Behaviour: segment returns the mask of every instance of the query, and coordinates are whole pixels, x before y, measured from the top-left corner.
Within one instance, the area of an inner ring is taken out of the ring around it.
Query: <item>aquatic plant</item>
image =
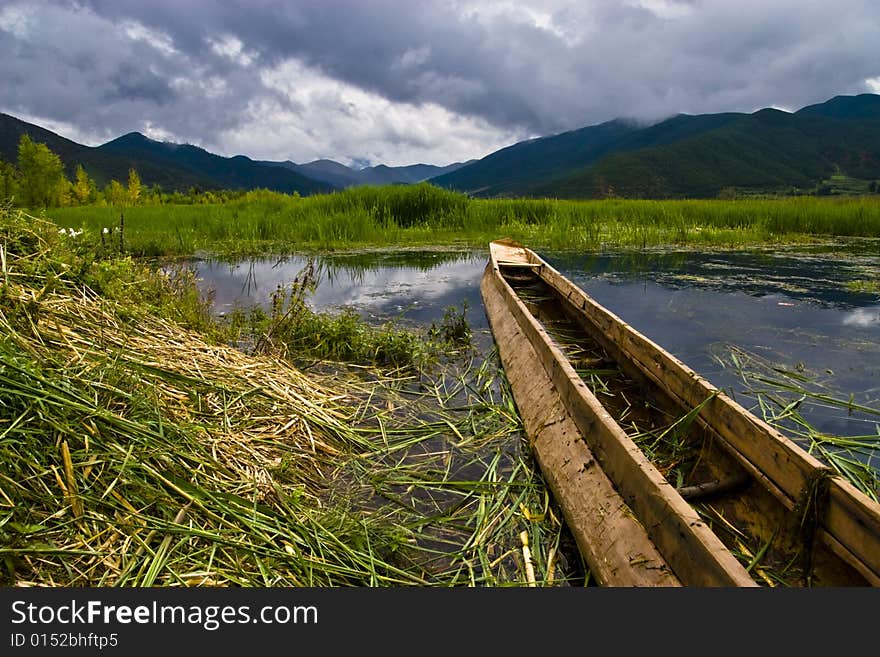
[[[333,374],[307,374],[277,356],[248,354],[225,344],[222,326],[203,333],[181,325],[203,305],[183,312],[174,304],[192,305],[193,285],[115,254],[103,259],[92,244],[68,241],[52,223],[5,210],[0,213],[0,495],[0,582],[9,585],[100,586],[275,586],[530,585],[529,573],[536,573],[537,583],[564,583],[572,570],[565,562],[563,529],[523,443],[513,406],[488,361],[466,363],[454,377],[388,376],[372,369],[334,369]],[[520,535],[528,532],[530,552],[525,560]],[[194,324],[210,320],[196,313]]]
[[[536,248],[591,250],[626,247],[644,248],[663,244],[729,246],[802,241],[843,236],[880,238],[880,205],[874,197],[826,197],[746,198],[731,200],[633,200],[613,199],[586,201],[538,199],[470,199],[463,195],[423,184],[413,186],[357,187],[334,193],[300,198],[266,191],[252,192],[223,204],[139,206],[125,209],[126,247],[134,255],[190,255],[198,251],[225,254],[291,253],[310,249],[331,250],[357,247],[456,244],[483,248],[490,240],[507,236]],[[49,214],[62,227],[95,231],[119,224],[119,212],[111,207],[86,206],[52,209]]]
[[[766,358],[731,344],[726,357],[715,357],[721,365],[732,369],[739,375],[745,387],[738,392],[739,397],[751,400],[750,410],[795,440],[806,450],[828,465],[871,498],[880,500],[880,407],[854,401],[853,396],[840,395],[834,388],[832,380],[822,382],[817,373],[808,371],[806,367],[773,362]],[[810,424],[802,410],[809,405],[840,409],[850,415],[858,415],[867,430],[864,435],[835,435],[820,431]]]

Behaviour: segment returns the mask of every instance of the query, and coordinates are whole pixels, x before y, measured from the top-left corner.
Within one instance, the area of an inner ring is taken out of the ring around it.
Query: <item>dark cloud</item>
[[[93,135],[114,135],[149,124],[169,134],[228,152],[233,146],[248,146],[303,156],[406,158],[404,154],[449,156],[448,143],[469,149],[455,159],[479,156],[515,138],[557,132],[624,116],[649,119],[682,112],[750,111],[767,105],[795,108],[839,94],[867,91],[866,80],[880,76],[880,17],[874,0],[844,0],[834,3],[804,3],[798,0],[693,0],[484,2],[475,0],[414,3],[401,0],[341,1],[89,0],[76,3],[4,3],[0,50],[15,54],[0,61],[0,76],[12,86],[1,101],[9,111],[66,121]]]
[[[141,101],[159,106],[171,103],[176,97],[168,82],[152,71],[139,67],[133,62],[121,62],[107,82],[104,100],[108,102],[127,101]]]

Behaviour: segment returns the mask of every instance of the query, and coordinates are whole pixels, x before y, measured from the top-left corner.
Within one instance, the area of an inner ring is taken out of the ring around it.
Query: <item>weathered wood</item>
[[[659,557],[684,585],[716,586],[721,585],[754,586],[754,580],[692,508],[648,460],[579,377],[569,361],[508,284],[501,272],[517,272],[516,281],[532,271],[556,293],[568,314],[629,372],[662,392],[676,408],[689,409],[704,404],[696,423],[740,466],[718,472],[725,478],[746,472],[754,481],[744,502],[759,492],[764,505],[747,509],[754,523],[777,523],[800,506],[819,476],[829,491],[816,518],[816,537],[825,548],[817,557],[831,576],[825,581],[880,585],[880,506],[769,425],[754,416],[670,354],[604,308],[530,250],[514,243],[491,243],[490,260],[480,286],[505,370],[516,372],[510,383],[543,471],[570,524],[579,526],[578,548],[589,551],[594,562],[600,557],[613,526],[583,519],[598,508],[624,510],[633,513]],[[606,489],[619,496],[619,502],[594,489],[597,471]],[[597,465],[572,469],[571,463],[593,463]],[[762,520],[759,509],[771,514]],[[622,506],[602,506],[609,501]]]
[[[569,528],[594,578],[602,586],[681,586],[679,581],[651,541],[644,528],[614,489],[612,484],[594,459],[546,374],[535,366],[535,355],[530,343],[505,308],[505,299],[498,293],[492,280],[487,277],[480,286],[487,312],[524,426],[536,458],[554,497],[560,505]]]
[[[506,302],[506,311],[512,315],[525,335],[582,437],[589,437],[589,443],[602,468],[645,527],[650,537],[678,577],[685,585],[708,586],[754,586],[754,580],[723,544],[620,428],[605,408],[593,395],[543,328],[526,308],[503,278],[496,264],[486,275]],[[509,248],[505,253],[506,259],[510,258]]]
[[[734,455],[749,472],[760,474],[768,487],[776,492],[780,502],[790,509],[795,507],[816,471],[825,468],[820,462],[778,431],[749,412],[686,365],[591,298],[552,267],[547,265],[539,270],[541,278],[568,300],[592,326],[590,332],[604,337],[604,345],[619,352],[622,358],[636,365],[643,374],[663,388],[684,407],[690,408],[710,398],[698,423],[718,435],[730,453]],[[880,506],[839,477],[831,477],[828,509],[821,524],[828,545],[850,564],[873,582],[880,582]]]

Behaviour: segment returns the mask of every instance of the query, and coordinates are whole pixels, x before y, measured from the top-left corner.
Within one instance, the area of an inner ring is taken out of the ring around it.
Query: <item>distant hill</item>
[[[317,160],[306,164],[253,160],[243,155],[228,157],[219,156],[197,146],[155,141],[138,132],[132,132],[96,147],[82,145],[41,127],[0,112],[0,159],[16,163],[18,145],[21,135],[27,134],[36,142],[44,143],[61,158],[69,178],[73,178],[77,164],[81,165],[101,187],[114,179],[125,183],[130,167],[137,170],[143,184],[150,186],[158,184],[166,191],[186,191],[190,189],[247,189],[264,188],[287,193],[297,192],[303,195],[328,192],[355,185],[413,184],[456,169],[470,162],[455,163],[444,167],[422,164],[394,167],[384,165],[355,169],[331,160]]]
[[[281,166],[300,173],[314,179],[341,188],[357,184],[356,171],[340,163],[327,159],[321,159],[305,164],[297,164],[290,161],[280,162],[262,162],[268,165]]]
[[[36,125],[22,121],[9,115],[0,113],[0,159],[16,163],[18,155],[18,145],[21,135],[28,134],[33,141],[46,144],[48,148],[58,155],[64,164],[68,177],[72,179],[77,165],[81,165],[100,186],[104,186],[113,178],[123,183],[127,181],[128,171],[133,162],[126,157],[79,144]],[[144,183],[148,185],[158,184],[168,191],[185,190],[195,186],[210,189],[216,186],[209,178],[184,168],[171,166],[167,164],[159,165],[148,162],[141,162],[135,167]]]
[[[636,131],[637,126],[617,119],[606,123],[556,135],[518,143],[495,152],[469,165],[452,172],[432,178],[429,182],[451,189],[485,197],[522,195],[524,190],[538,181],[556,176],[594,161],[606,153],[619,139]]]
[[[106,185],[112,178],[125,183],[130,167],[137,170],[143,184],[150,186],[158,184],[166,191],[185,191],[195,187],[203,190],[220,189],[243,189],[266,188],[287,193],[298,192],[303,195],[331,191],[336,187],[308,178],[297,172],[260,164],[244,156],[222,157],[195,146],[154,141],[139,133],[130,133],[97,147],[81,145],[34,124],[28,123],[6,114],[0,114],[0,159],[12,162],[17,161],[18,142],[22,134],[28,134],[32,140],[45,144],[60,157],[65,166],[68,177],[72,178],[77,165],[81,165],[100,186]]]
[[[798,111],[797,114],[804,115],[808,114],[846,120],[857,119],[877,119],[880,115],[880,95],[872,94],[863,94],[854,96],[837,96],[826,102],[805,107]]]
[[[133,132],[99,146],[96,150],[124,160],[141,173],[141,179],[146,180],[140,168],[146,165],[153,167],[177,170],[181,169],[210,182],[208,188],[229,189],[247,189],[264,188],[287,193],[297,192],[303,195],[332,191],[333,185],[306,177],[300,173],[281,167],[265,165],[242,155],[222,157],[195,146],[154,141],[139,133]]]
[[[880,94],[840,96],[791,112],[765,108],[754,113],[680,114],[651,125],[621,119],[517,143],[480,158],[443,167],[421,164],[393,168],[382,164],[358,170],[326,158],[307,163],[260,161],[243,156],[223,157],[193,145],[159,142],[133,131],[98,147],[84,146],[45,129],[0,113],[0,159],[15,162],[20,135],[27,134],[61,156],[70,178],[79,163],[101,187],[113,179],[125,182],[129,168],[135,168],[146,186],[157,184],[167,191],[263,188],[306,195],[359,185],[411,184],[424,181],[479,197],[518,197],[597,198],[612,196],[640,198],[714,197],[728,193],[852,192],[876,190],[880,174]]]
[[[795,188],[811,190],[833,175],[870,180],[880,178],[880,95],[865,94],[857,96],[843,96],[791,113],[766,108],[751,114],[731,113],[701,115],[679,115],[647,127],[620,120],[516,144],[448,174],[432,178],[429,182],[477,196],[523,196],[573,198],[593,198],[610,196],[660,198],[675,197],[713,197],[726,188],[752,192],[775,192]]]
[[[476,161],[459,162],[444,166],[421,164],[393,167],[382,164],[361,169],[355,169],[332,160],[321,159],[300,165],[290,161],[280,162],[260,161],[265,164],[283,167],[300,173],[314,179],[342,188],[352,186],[363,185],[414,184],[450,172]]]

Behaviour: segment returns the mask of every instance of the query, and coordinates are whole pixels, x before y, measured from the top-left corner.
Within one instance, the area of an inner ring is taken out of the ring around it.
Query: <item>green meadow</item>
[[[567,249],[642,248],[667,244],[715,247],[735,247],[768,243],[799,242],[835,237],[880,238],[880,200],[876,197],[818,197],[748,198],[728,200],[629,200],[475,199],[426,184],[410,186],[360,187],[330,194],[302,197],[257,190],[229,202],[213,204],[64,207],[45,211],[59,225],[100,235],[104,229],[113,230],[105,239],[119,239],[118,229],[122,223],[125,252],[138,256],[189,255],[203,251],[219,254],[236,255],[394,246],[426,246],[461,245],[481,247],[493,239],[507,236],[535,248]]]

